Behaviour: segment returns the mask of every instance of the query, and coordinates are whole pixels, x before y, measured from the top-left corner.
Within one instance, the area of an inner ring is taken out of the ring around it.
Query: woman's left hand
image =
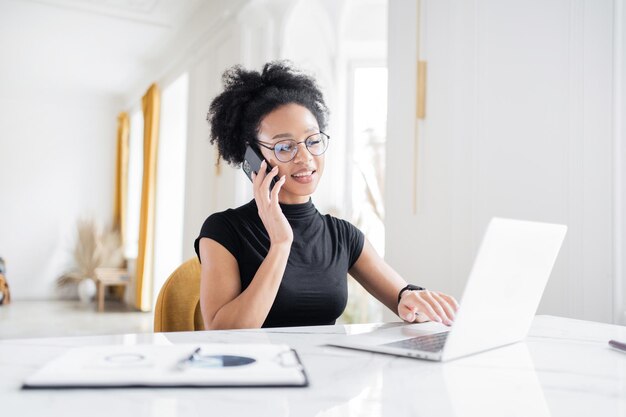
[[[398,305],[398,315],[404,320],[408,322],[417,322],[436,321],[451,326],[454,320],[455,314],[459,307],[459,305],[455,298],[441,292],[424,290],[418,291],[405,291],[402,296]]]

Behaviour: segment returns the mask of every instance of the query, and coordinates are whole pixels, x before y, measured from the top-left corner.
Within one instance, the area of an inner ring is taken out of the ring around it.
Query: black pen
[[[195,356],[200,352],[201,348],[202,347],[197,347],[189,356],[183,359],[179,362],[180,367],[181,366],[185,364],[193,361]]]
[[[626,343],[624,343],[614,340],[609,340],[609,342],[608,342],[610,346],[621,351],[626,351]]]

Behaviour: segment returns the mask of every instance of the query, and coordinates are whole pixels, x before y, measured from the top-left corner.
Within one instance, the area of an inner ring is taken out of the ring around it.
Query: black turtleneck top
[[[262,327],[276,327],[322,325],[334,324],[345,308],[347,301],[347,273],[360,255],[364,244],[364,234],[348,222],[329,215],[320,215],[310,199],[307,203],[290,205],[280,204],[282,210],[293,230],[294,238],[284,274],[274,302]],[[238,261],[242,291],[248,287],[269,250],[270,240],[259,216],[255,200],[242,206],[213,214],[206,219],[194,246],[199,259],[199,240],[204,237],[212,239],[227,249]]]

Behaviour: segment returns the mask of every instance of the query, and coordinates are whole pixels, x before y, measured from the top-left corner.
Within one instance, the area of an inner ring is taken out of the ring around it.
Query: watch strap
[[[410,284],[408,284],[408,285],[401,289],[398,294],[398,305],[400,301],[402,294],[406,291],[416,291],[425,290],[425,288],[416,285]]]

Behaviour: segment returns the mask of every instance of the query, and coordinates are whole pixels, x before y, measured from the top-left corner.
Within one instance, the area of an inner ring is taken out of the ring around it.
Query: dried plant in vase
[[[124,254],[124,250],[123,243],[120,232],[117,230],[109,227],[104,230],[99,239],[101,249],[100,250],[101,258],[98,267],[115,268],[120,268],[125,266],[126,260]]]
[[[75,246],[72,252],[73,256],[73,264],[71,268],[57,279],[57,287],[65,287],[71,285],[77,285],[79,290],[79,297],[86,302],[91,301],[95,293],[95,284],[93,280],[96,268],[103,267],[122,267],[125,261],[120,233],[112,228],[108,228],[101,232],[94,219],[79,219],[77,226],[77,236]]]

